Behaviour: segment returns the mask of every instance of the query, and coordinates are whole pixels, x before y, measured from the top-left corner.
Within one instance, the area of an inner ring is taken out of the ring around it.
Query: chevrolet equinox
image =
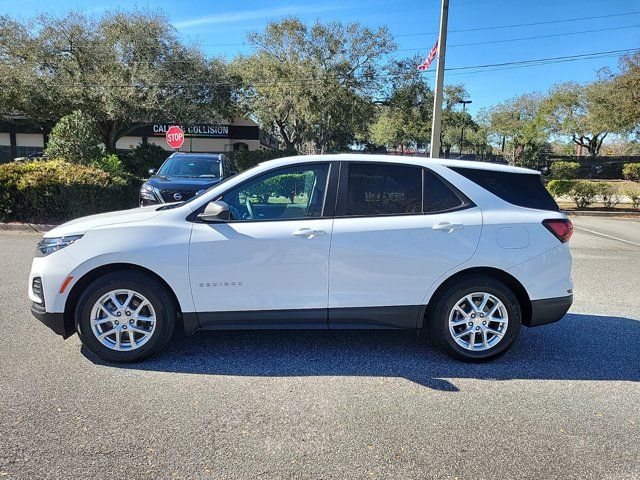
[[[251,329],[412,329],[426,332],[448,354],[465,361],[484,361],[504,353],[514,344],[522,325],[533,327],[560,320],[572,304],[571,255],[567,244],[573,227],[541,183],[539,171],[488,163],[404,157],[347,154],[291,157],[266,162],[219,183],[187,201],[90,216],[70,221],[46,233],[38,245],[29,279],[28,292],[34,316],[65,339],[76,333],[89,350],[111,362],[138,361],[162,349],[178,327],[187,334],[200,330]]]

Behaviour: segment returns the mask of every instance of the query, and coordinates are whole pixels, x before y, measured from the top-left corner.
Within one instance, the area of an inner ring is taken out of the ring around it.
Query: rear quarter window
[[[503,200],[514,205],[522,207],[544,210],[559,211],[558,205],[542,183],[539,174],[518,173],[454,167],[449,168],[477,184]]]

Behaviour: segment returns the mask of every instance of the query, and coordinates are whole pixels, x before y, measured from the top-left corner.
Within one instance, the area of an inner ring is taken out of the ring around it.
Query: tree
[[[609,87],[607,91],[607,101],[602,107],[608,108],[611,115],[616,119],[621,130],[625,133],[634,133],[640,137],[640,52],[637,51],[632,54],[628,54],[621,57],[620,62],[620,71],[616,74],[612,73],[609,69],[603,69],[600,73],[600,81],[609,83]]]
[[[358,137],[366,135],[375,112],[371,99],[381,81],[376,74],[376,63],[396,47],[387,29],[383,28],[374,31],[356,23],[347,25],[335,22],[306,25],[296,18],[289,18],[279,22],[269,24],[262,33],[254,32],[247,37],[254,50],[251,55],[239,57],[235,62],[235,71],[243,78],[242,100],[246,111],[255,116],[264,128],[277,136],[286,148],[300,150],[305,148],[319,152],[346,147]]]
[[[548,135],[545,129],[544,119],[540,115],[540,108],[544,98],[537,94],[525,94],[510,99],[491,108],[483,113],[487,127],[492,139],[510,162],[517,165],[535,167],[542,161],[544,152],[547,148]]]
[[[590,157],[595,158],[599,153],[603,142],[608,134],[624,132],[625,128],[619,117],[613,114],[612,95],[612,82],[604,80],[600,80],[589,84],[583,85],[575,83],[567,83],[556,85],[551,89],[541,108],[541,112],[547,122],[549,131],[555,135],[568,137],[576,144],[586,149]]]
[[[406,148],[415,148],[426,147],[430,138],[431,130],[433,102],[433,94],[426,80],[415,67],[419,62],[419,58],[416,57],[392,62],[387,69],[391,81],[387,100],[383,102],[376,122],[372,124],[370,131],[371,139],[374,143],[392,148],[399,148],[403,153]]]
[[[169,120],[184,123],[215,120],[231,116],[234,111],[233,95],[236,89],[236,79],[228,74],[225,66],[220,60],[208,60],[200,50],[186,46],[179,41],[175,30],[164,15],[151,12],[107,12],[97,20],[78,13],[72,13],[61,18],[46,14],[23,24],[5,16],[0,18],[0,104],[4,114],[20,112],[42,127],[49,128],[61,117],[79,109],[93,119],[108,151],[114,151],[116,141],[134,128],[135,124]]]
[[[442,152],[445,158],[449,157],[452,147],[457,144],[461,153],[464,145],[460,145],[461,134],[463,130],[472,131],[477,130],[478,127],[469,112],[455,109],[460,105],[462,100],[468,99],[468,94],[463,84],[445,86],[443,92],[443,108],[442,117],[441,144]]]
[[[59,158],[69,162],[88,165],[102,157],[104,153],[99,134],[95,124],[91,118],[79,111],[77,111],[64,117],[53,127],[45,153],[50,158],[54,159]]]

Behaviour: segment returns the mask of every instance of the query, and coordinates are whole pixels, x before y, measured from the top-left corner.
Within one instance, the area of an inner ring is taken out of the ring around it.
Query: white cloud
[[[295,5],[285,6],[277,8],[261,9],[228,13],[220,13],[198,17],[174,23],[175,27],[180,28],[188,28],[197,26],[230,23],[248,20],[273,17],[325,12],[326,11],[341,10],[351,8],[350,4],[339,4],[329,5],[325,4],[323,5],[306,5],[308,6]]]

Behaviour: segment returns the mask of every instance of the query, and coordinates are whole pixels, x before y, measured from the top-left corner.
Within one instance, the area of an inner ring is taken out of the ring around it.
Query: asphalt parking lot
[[[174,341],[160,357],[130,366],[105,365],[85,351],[75,336],[65,342],[32,318],[26,296],[27,275],[38,234],[0,233],[0,475],[9,478],[435,478],[640,478],[640,219],[575,217],[576,232],[571,242],[574,259],[575,304],[566,318],[555,325],[523,330],[517,345],[506,355],[493,363],[473,366],[452,361],[410,332],[204,332]]]

